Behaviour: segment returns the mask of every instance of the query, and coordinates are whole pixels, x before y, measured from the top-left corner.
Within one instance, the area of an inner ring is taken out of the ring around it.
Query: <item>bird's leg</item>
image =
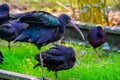
[[[11,49],[9,40],[8,42],[8,49],[10,50]]]
[[[41,53],[40,49],[41,51],[41,45],[37,45],[37,47],[40,52],[40,59],[42,71],[42,80],[46,80],[44,76],[44,72],[43,59]]]
[[[42,80],[46,80],[44,76],[44,71],[43,60],[41,53],[40,54],[40,59],[42,70]]]
[[[58,76],[56,71],[55,70],[55,74],[56,80],[57,80]]]
[[[96,55],[96,60],[98,63],[98,54],[96,48],[94,48]]]
[[[64,40],[64,37],[61,38],[61,39],[53,43],[53,45],[59,45],[61,42],[63,38]]]

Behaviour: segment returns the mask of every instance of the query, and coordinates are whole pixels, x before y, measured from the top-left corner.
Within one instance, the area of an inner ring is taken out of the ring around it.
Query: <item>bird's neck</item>
[[[59,27],[60,32],[64,33],[65,32],[66,24],[64,21],[65,20],[59,20],[61,25]]]
[[[103,37],[104,33],[103,35],[103,31],[98,31],[97,35],[100,37]]]

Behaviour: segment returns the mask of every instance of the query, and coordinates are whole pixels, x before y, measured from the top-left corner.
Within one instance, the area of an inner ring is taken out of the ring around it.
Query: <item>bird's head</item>
[[[101,26],[97,26],[97,34],[99,37],[103,37],[107,34],[106,33],[103,27]]]
[[[61,21],[64,21],[65,24],[69,24],[69,22],[71,19],[68,15],[64,14],[61,14],[59,17],[60,22]]]
[[[85,39],[85,38],[83,34],[79,28],[77,28],[79,27],[75,25],[75,24],[69,16],[65,14],[61,14],[58,19],[59,19],[62,25],[66,26],[66,24],[72,25],[70,26],[77,30],[80,34],[82,37],[84,41]]]
[[[4,4],[0,5],[0,11],[9,11],[9,6],[7,4]]]
[[[97,28],[97,30],[99,33],[105,30],[104,29],[102,26],[96,26]]]
[[[105,29],[101,27],[103,26],[97,26],[97,30],[99,31],[103,31]]]

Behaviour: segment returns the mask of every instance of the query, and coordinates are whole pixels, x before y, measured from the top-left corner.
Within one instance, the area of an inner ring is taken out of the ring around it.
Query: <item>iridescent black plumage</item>
[[[39,12],[35,12],[32,14],[26,15],[20,18],[19,21],[21,21],[21,22],[29,24],[29,26],[13,41],[15,42],[19,41],[24,42],[29,42],[35,44],[38,48],[39,49],[43,46],[48,44],[52,42],[58,41],[59,40],[64,36],[66,24],[71,24],[82,36],[84,40],[84,37],[82,33],[79,29],[73,22],[69,16],[65,14],[61,14],[58,18],[54,16],[47,12],[43,11],[37,11]],[[42,72],[43,70],[42,74],[43,80],[44,78],[43,64],[41,54],[40,56],[42,68]]]
[[[30,42],[37,45],[38,48],[51,42],[54,42],[59,40],[63,37],[65,32],[65,28],[66,24],[69,24],[71,20],[71,19],[68,15],[64,14],[63,14],[59,17],[58,18],[52,15],[51,14],[44,11],[38,11],[40,12],[36,12],[32,14],[28,15],[25,16],[20,18],[19,21],[26,23],[30,24],[29,25],[26,29],[27,30],[23,31],[21,35],[17,37],[14,41],[16,42],[17,41],[26,42]]]
[[[13,21],[6,23],[1,26],[0,29],[0,38],[5,40],[9,42],[14,40],[25,28],[25,25],[22,23],[18,21]],[[10,49],[10,44],[9,47]]]
[[[6,4],[1,4],[0,7],[0,25],[1,25],[6,22],[9,21],[9,6]]]
[[[36,12],[37,11],[31,11],[33,12],[28,12],[15,14],[10,14],[10,19],[13,20],[18,19],[24,16],[32,14]]]
[[[45,67],[47,67],[48,71],[55,71],[55,74],[57,78],[57,72],[61,70],[66,70],[72,68],[74,66],[76,59],[75,58],[75,54],[74,50],[70,47],[60,46],[61,45],[56,45],[56,47],[50,48],[50,49],[46,51],[41,53],[42,55],[44,66]],[[40,59],[39,55],[41,54],[37,54],[35,57],[35,58],[38,62],[38,64],[34,66],[34,68],[41,65]]]
[[[89,30],[88,36],[88,40],[89,42],[95,50],[96,51],[96,55],[97,53],[96,48],[103,44],[105,41],[106,32],[104,30],[101,26],[96,26],[98,27],[94,27]]]

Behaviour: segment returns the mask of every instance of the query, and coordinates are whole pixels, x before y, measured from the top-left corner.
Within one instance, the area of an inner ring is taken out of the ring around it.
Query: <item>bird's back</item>
[[[0,38],[5,40],[10,41],[14,40],[25,28],[25,25],[23,23],[16,21],[13,21],[6,23],[1,26],[0,29]]]
[[[36,11],[35,13],[35,10],[32,14],[26,15],[20,18],[19,21],[26,23],[30,24],[29,25],[34,23],[35,24],[40,24],[45,26],[46,28],[46,26],[51,27],[55,27],[59,25],[60,25],[60,23],[58,19],[56,19],[58,18],[54,16],[47,12],[43,11]]]
[[[105,42],[105,38],[106,34],[104,30],[102,28],[98,27],[94,27],[90,29],[88,35],[88,40],[91,45],[95,48],[98,47]]]
[[[51,71],[56,71],[70,69],[72,67],[73,67],[74,64],[76,60],[75,57],[75,53],[73,49],[72,48],[58,45],[57,46],[50,49],[44,52],[42,52],[43,61],[45,68],[46,66],[48,70],[50,71],[53,70]],[[40,62],[39,59],[40,61],[39,55],[38,53],[35,57],[36,60],[39,61],[39,64]]]
[[[27,12],[23,13],[13,14],[10,15],[10,19],[13,20],[18,19],[25,16],[30,15],[36,12],[37,11],[33,11],[31,12]]]
[[[28,15],[27,15],[23,17],[20,18],[19,21],[26,23],[29,25],[26,29],[26,30],[23,31],[20,35],[21,36],[19,36],[13,41],[18,42],[16,41],[25,42],[29,42],[40,46],[40,47],[49,43],[52,42],[56,41],[62,38],[62,37],[59,32],[59,28],[60,24],[58,19],[54,16],[49,13],[43,11],[39,11],[32,14]]]

